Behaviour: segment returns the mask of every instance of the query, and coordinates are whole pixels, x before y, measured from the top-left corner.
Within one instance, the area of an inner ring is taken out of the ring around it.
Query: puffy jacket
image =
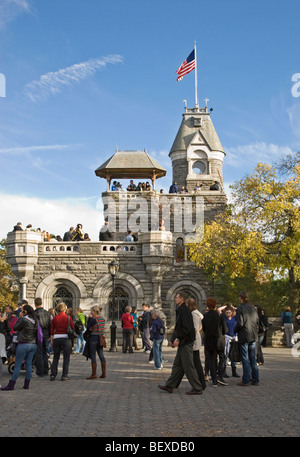
[[[18,332],[17,337],[18,342],[24,343],[35,344],[36,344],[36,342],[37,328],[34,320],[26,316],[17,321],[17,322],[14,326],[14,330]]]
[[[237,323],[233,331],[238,334],[238,342],[241,344],[253,342],[257,340],[258,336],[258,331],[259,321],[258,314],[254,306],[247,302],[248,303],[242,303],[237,309],[236,313],[236,317]]]

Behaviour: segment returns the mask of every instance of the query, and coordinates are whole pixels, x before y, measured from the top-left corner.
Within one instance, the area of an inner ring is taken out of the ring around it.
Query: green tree
[[[0,310],[2,310],[6,305],[13,306],[13,308],[16,308],[18,300],[18,289],[16,277],[12,274],[10,265],[6,262],[6,253],[5,238],[0,243]]]
[[[271,273],[271,277],[277,276],[283,278],[287,276],[289,283],[289,304],[295,309],[299,301],[300,261],[300,212],[299,208],[300,188],[300,166],[296,163],[289,171],[288,179],[279,179],[276,167],[268,164],[258,164],[254,172],[232,185],[232,204],[224,214],[220,214],[212,221],[205,225],[204,235],[189,246],[190,258],[213,278],[220,278],[221,273],[228,279],[243,278],[255,278],[258,282]]]

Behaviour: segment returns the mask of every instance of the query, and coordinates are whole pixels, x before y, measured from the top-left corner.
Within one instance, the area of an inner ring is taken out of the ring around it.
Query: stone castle
[[[173,181],[177,183],[179,192],[184,185],[187,193],[161,193],[155,189],[157,182],[167,172],[145,151],[118,151],[95,171],[97,177],[107,179],[107,191],[102,194],[105,219],[113,233],[113,238],[103,241],[45,242],[40,233],[29,231],[10,232],[7,236],[7,258],[19,282],[20,299],[26,298],[32,306],[36,297],[42,298],[45,309],[54,308],[59,301],[63,301],[75,310],[80,306],[86,313],[92,305],[101,304],[103,317],[109,321],[113,315],[117,323],[127,303],[141,311],[143,302],[161,308],[166,315],[169,329],[175,322],[175,296],[178,291],[186,291],[197,300],[200,310],[204,311],[206,297],[214,293],[212,284],[187,256],[185,242],[195,231],[196,226],[203,223],[225,209],[227,199],[222,185],[223,179],[222,165],[225,154],[211,119],[211,114],[206,108],[198,108],[185,109],[181,124],[169,154],[172,163]],[[112,181],[123,179],[148,180],[152,183],[151,191],[116,192],[111,190]],[[137,241],[131,242],[123,241],[130,227],[137,236]],[[113,280],[108,268],[112,261],[116,261],[119,267]],[[216,180],[219,184],[219,190],[209,190]]]

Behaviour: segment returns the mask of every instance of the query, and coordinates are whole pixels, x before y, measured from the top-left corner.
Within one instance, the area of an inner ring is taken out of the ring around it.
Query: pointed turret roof
[[[190,144],[198,131],[200,133],[209,148],[213,151],[219,151],[225,153],[221,143],[211,120],[210,115],[205,108],[201,109],[186,109],[186,111],[183,115],[183,118],[175,139],[171,148],[170,153],[177,151],[187,150],[187,149]]]

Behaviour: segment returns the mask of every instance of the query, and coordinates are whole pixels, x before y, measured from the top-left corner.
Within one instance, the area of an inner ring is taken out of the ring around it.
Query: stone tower
[[[203,190],[208,189],[213,182],[218,181],[221,185],[222,189],[223,177],[222,167],[225,154],[221,143],[213,125],[210,114],[206,108],[195,108],[191,109],[185,108],[181,124],[169,154],[172,162],[173,174],[173,181],[177,181],[179,189],[183,186],[187,187],[188,191],[192,192],[197,182],[201,182]]]

